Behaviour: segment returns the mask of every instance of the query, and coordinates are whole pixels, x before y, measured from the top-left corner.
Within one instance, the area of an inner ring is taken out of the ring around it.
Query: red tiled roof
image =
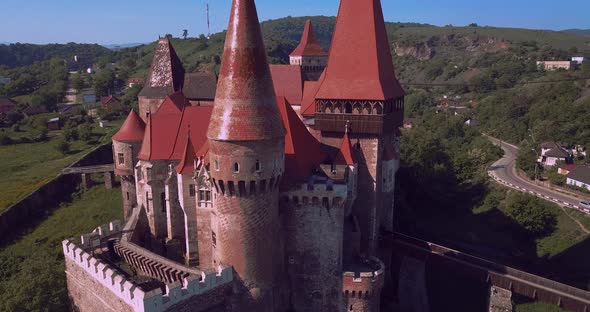
[[[352,149],[352,145],[347,131],[345,134],[342,140],[340,147],[340,149],[334,161],[335,164],[340,165],[346,165],[351,166],[355,164],[356,163],[356,159],[354,155],[354,153]]]
[[[190,136],[187,136],[183,157],[177,167],[176,166],[177,173],[182,174],[188,174],[194,172],[195,168],[195,162],[196,156],[192,142]]]
[[[200,151],[202,147],[207,141],[206,135],[213,107],[209,106],[186,106],[187,99],[181,93],[168,97],[156,113],[149,115],[148,124],[139,158],[143,160],[181,160],[184,156],[184,150],[187,139],[189,128],[194,151]]]
[[[101,104],[103,108],[107,108],[110,105],[118,105],[120,104],[120,100],[117,98],[111,95],[112,96],[106,96],[101,98]]]
[[[287,100],[287,101],[293,105],[300,105],[303,97],[303,78],[301,68],[300,66],[292,65],[270,65],[270,69],[276,96],[284,96]]]
[[[305,24],[304,31],[300,42],[298,46],[289,56],[328,56],[328,54],[320,45],[316,38],[311,21],[307,20]]]
[[[321,85],[321,81],[324,77],[323,73],[319,81],[304,81],[304,89],[303,96],[301,104],[301,115],[308,117],[313,117],[315,114],[315,98],[318,91]]]
[[[136,112],[133,109],[128,115],[128,116],[118,132],[112,137],[112,140],[117,141],[139,141],[143,140],[145,133],[145,129],[146,125]]]
[[[254,0],[233,1],[230,16],[218,82],[217,90],[211,123],[208,134],[209,139],[228,141],[250,141],[284,137],[285,133],[276,101],[271,77]]]
[[[16,103],[12,100],[8,98],[0,98],[0,113],[7,113],[11,111],[16,107]]]
[[[320,99],[376,100],[385,100],[394,99],[404,96],[404,91],[395,76],[391,52],[384,21],[380,0],[342,0],[340,6],[333,37],[327,67],[316,97]]]
[[[321,143],[309,132],[285,97],[277,97],[279,108],[287,133],[285,139],[285,176],[290,182],[301,181],[305,181],[311,174],[314,168],[323,163],[327,157],[321,147]]]
[[[577,165],[575,164],[563,164],[559,166],[559,168],[564,170],[571,171],[577,168]]]

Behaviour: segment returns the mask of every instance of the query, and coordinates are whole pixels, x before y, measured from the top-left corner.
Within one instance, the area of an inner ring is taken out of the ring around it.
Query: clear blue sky
[[[189,31],[190,36],[206,32],[205,0],[0,0],[2,15],[0,19],[0,42],[59,43],[71,42],[114,43],[149,42],[168,32],[178,37],[186,27]],[[574,0],[563,2],[541,0],[382,0],[386,21],[418,22],[439,25],[464,25],[474,22],[483,25],[561,30],[571,28],[590,29],[590,0]],[[265,20],[289,16],[320,15],[336,15],[340,0],[257,0],[260,19]],[[212,32],[217,32],[225,29],[231,0],[211,0]]]

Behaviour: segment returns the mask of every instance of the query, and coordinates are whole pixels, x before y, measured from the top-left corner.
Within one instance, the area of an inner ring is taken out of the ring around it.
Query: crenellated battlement
[[[347,203],[352,201],[351,194],[352,196],[351,186],[347,184],[335,183],[307,183],[298,185],[286,191],[281,192],[280,197],[283,202],[287,202],[296,206],[301,205],[306,205],[319,206],[329,208],[342,208]]]
[[[86,239],[86,243],[77,243],[72,240],[66,240],[62,241],[63,250],[68,266],[67,271],[74,275],[75,269],[70,272],[69,265],[75,265],[103,286],[111,291],[113,295],[132,307],[136,311],[164,311],[174,305],[198,295],[204,294],[216,288],[232,282],[233,278],[233,268],[220,266],[216,269],[207,270],[197,274],[190,274],[181,281],[167,284],[164,291],[159,288],[149,291],[145,291],[135,282],[125,277],[126,275],[97,257],[93,257],[88,251],[94,248],[93,242],[101,238],[110,237],[121,233],[120,222],[113,222],[108,225],[99,227],[91,234],[82,235],[82,239]]]
[[[274,176],[267,180],[266,179],[245,181],[221,180],[211,179],[214,185],[217,193],[230,197],[246,197],[255,196],[259,194],[271,193],[278,189],[281,181],[281,175],[275,177]]]
[[[360,264],[350,266],[348,271],[343,272],[343,294],[345,298],[366,299],[371,299],[379,296],[385,280],[385,266],[382,261],[375,257],[370,257],[370,258],[362,260]]]

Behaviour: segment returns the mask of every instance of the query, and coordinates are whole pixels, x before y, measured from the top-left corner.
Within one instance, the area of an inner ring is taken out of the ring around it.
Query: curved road
[[[534,195],[538,197],[558,204],[561,206],[578,210],[583,213],[590,214],[590,208],[583,207],[579,204],[582,199],[572,196],[538,185],[527,179],[521,177],[517,174],[516,165],[516,161],[519,148],[518,147],[491,137],[487,136],[494,144],[499,145],[503,150],[505,154],[502,158],[493,164],[488,170],[488,174],[498,182],[511,188]]]

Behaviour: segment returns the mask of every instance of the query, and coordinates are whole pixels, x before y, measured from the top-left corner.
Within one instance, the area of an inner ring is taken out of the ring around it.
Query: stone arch
[[[325,103],[323,108],[323,112],[326,113],[332,113],[333,111],[333,107],[331,103]]]
[[[342,114],[343,113],[342,106],[343,108],[342,103],[338,102],[334,107],[334,113],[338,114]]]
[[[363,107],[363,114],[368,115],[370,115],[372,113],[372,109],[370,105],[371,104],[366,103]]]
[[[353,108],[351,103],[350,102],[346,102],[345,109],[345,113],[348,114],[352,114]]]
[[[354,106],[354,108],[353,113],[356,114],[362,114],[362,106],[358,103],[357,102]]]

